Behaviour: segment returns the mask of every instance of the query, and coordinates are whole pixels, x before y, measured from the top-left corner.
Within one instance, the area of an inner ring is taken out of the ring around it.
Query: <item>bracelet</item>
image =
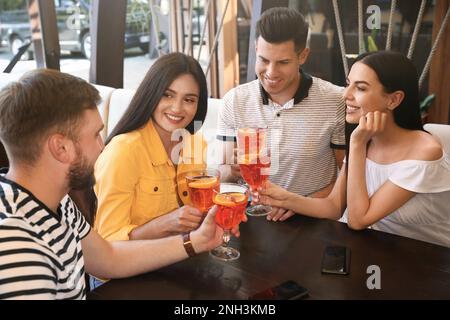
[[[196,253],[192,245],[192,243],[190,237],[190,232],[189,232],[182,234],[183,244],[183,245],[189,257],[192,257],[196,255]]]

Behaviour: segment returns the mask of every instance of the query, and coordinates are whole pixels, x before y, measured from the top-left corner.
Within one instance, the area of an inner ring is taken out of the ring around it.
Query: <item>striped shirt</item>
[[[80,240],[89,233],[90,227],[69,196],[64,197],[58,208],[57,213],[53,212],[30,192],[19,185],[5,178],[3,174],[0,175],[0,299],[82,299],[86,298],[84,263]]]
[[[345,144],[344,132],[345,116],[345,106],[342,96],[343,89],[319,78],[313,77],[302,71],[300,85],[293,99],[282,106],[273,102],[260,84],[259,80],[255,80],[232,89],[224,96],[224,107],[220,109],[218,119],[218,139],[224,141],[234,141],[236,134],[236,129],[247,127],[267,127],[269,131],[269,137],[271,145],[271,157],[270,180],[275,183],[292,192],[303,195],[309,195],[329,185],[335,178],[337,167],[333,149],[343,149]]]

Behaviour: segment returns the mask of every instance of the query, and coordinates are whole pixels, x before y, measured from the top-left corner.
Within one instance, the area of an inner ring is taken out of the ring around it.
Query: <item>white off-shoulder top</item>
[[[418,193],[402,206],[384,218],[372,225],[373,229],[450,247],[450,157],[445,151],[440,159],[432,161],[412,160],[404,160],[389,164],[380,164],[366,158],[366,181],[369,198],[388,180],[400,187],[413,192]],[[347,222],[347,209],[340,221]]]

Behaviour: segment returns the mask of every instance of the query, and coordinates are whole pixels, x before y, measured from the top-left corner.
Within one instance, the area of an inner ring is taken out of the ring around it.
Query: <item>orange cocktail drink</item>
[[[211,170],[207,169],[209,170],[194,171],[187,174],[186,178],[188,190],[192,205],[198,209],[202,212],[206,214],[210,208],[214,205],[214,196],[219,193],[220,189],[220,176],[218,170]]]

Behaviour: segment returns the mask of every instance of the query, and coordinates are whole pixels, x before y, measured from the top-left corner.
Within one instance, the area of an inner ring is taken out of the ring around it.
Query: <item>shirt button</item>
[[[154,192],[157,192],[158,191],[158,187],[156,185],[154,188]]]
[[[182,193],[184,197],[188,196],[188,192],[187,191],[183,191],[183,193]]]

